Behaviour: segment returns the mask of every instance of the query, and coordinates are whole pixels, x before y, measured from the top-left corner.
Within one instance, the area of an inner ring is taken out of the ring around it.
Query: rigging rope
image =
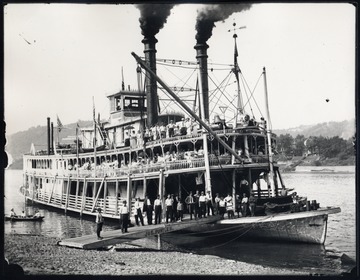
[[[250,102],[251,97],[253,99],[256,106],[259,111],[259,112],[262,118],[263,116],[263,115],[254,97],[253,96],[254,93],[261,78],[263,74],[264,73],[261,73],[257,81],[253,90],[251,92],[250,88],[247,83],[245,79],[246,78],[242,76],[244,75],[241,75],[243,79],[242,78],[244,85],[246,85],[251,93],[251,94],[248,100],[244,106],[245,107],[248,102]],[[253,116],[254,118],[254,115]]]

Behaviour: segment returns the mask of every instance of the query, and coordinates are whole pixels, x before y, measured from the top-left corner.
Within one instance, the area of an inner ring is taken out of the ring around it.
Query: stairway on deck
[[[121,229],[109,231],[102,231],[102,235],[103,239],[98,240],[96,234],[83,236],[74,238],[65,239],[59,242],[58,245],[76,248],[85,249],[96,249],[104,247],[132,241],[138,239],[145,238],[154,235],[180,230],[185,228],[202,224],[213,223],[221,219],[219,215],[217,216],[209,216],[205,218],[194,220],[188,220],[180,222],[169,223],[165,223],[134,227],[128,228],[128,233],[122,233]]]

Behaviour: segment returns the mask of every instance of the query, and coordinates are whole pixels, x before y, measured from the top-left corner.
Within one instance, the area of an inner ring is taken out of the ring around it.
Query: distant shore
[[[87,250],[76,249],[59,246],[56,244],[60,239],[49,237],[34,235],[5,234],[5,247],[4,254],[10,264],[16,264],[21,266],[25,275],[106,275],[111,276],[120,275],[124,276],[149,275],[232,275],[240,276],[243,275],[264,275],[268,276],[273,275],[291,276],[298,275],[310,275],[310,271],[297,271],[293,270],[268,267],[241,262],[222,258],[210,255],[200,255],[184,252],[148,250],[131,245],[119,245],[111,250],[107,251]]]

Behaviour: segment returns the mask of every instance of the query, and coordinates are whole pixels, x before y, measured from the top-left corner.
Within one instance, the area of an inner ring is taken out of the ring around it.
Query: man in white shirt
[[[169,137],[173,137],[174,135],[174,129],[175,125],[173,121],[174,120],[170,120],[170,122],[167,126],[168,130],[168,135]]]
[[[120,222],[122,233],[124,233],[128,232],[128,226],[129,216],[129,212],[127,207],[127,203],[125,199],[123,202],[123,206],[120,209]]]
[[[168,194],[166,201],[165,199],[166,211],[166,223],[168,223],[169,217],[171,222],[172,217],[172,213],[173,199],[172,199],[170,194]]]
[[[200,196],[199,197],[199,201],[200,209],[199,218],[206,217],[206,197],[203,191],[202,191]]]
[[[137,226],[139,226],[139,220],[140,218],[140,222],[143,227],[144,225],[144,224],[142,212],[141,208],[140,201],[139,197],[137,197],[134,205],[135,211],[135,221]]]
[[[162,201],[161,203],[160,195],[158,195],[154,202],[155,212],[155,224],[160,224],[161,222],[162,206]]]
[[[206,202],[207,214],[209,217],[210,213],[210,209],[213,216],[214,214],[215,216],[214,211],[213,202],[211,193],[212,192],[208,191],[206,197]]]
[[[244,193],[243,196],[241,203],[241,208],[242,216],[245,217],[246,217],[247,213],[248,205],[248,196],[247,198],[246,193]]]
[[[219,212],[219,206],[220,198],[218,193],[216,193],[216,196],[214,200],[215,204],[214,207],[215,205],[215,211],[218,216]]]
[[[192,192],[190,191],[189,195],[186,197],[185,202],[188,206],[188,210],[190,215],[190,220],[192,220],[192,217],[194,209],[194,199],[192,195]]]

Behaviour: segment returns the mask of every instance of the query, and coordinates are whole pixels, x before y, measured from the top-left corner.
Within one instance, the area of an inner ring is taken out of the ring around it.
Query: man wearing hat
[[[129,212],[127,207],[127,203],[125,199],[123,202],[123,206],[120,209],[120,222],[122,233],[126,233],[128,228]]]
[[[97,227],[97,236],[98,240],[101,240],[102,238],[100,235],[101,230],[102,232],[103,222],[103,218],[101,212],[102,211],[101,208],[99,208],[97,209],[96,220],[95,220]]]
[[[134,208],[135,206],[135,221],[137,226],[139,226],[139,219],[140,221],[142,226],[144,226],[143,216],[140,203],[140,199],[141,198],[137,197],[135,203]]]

